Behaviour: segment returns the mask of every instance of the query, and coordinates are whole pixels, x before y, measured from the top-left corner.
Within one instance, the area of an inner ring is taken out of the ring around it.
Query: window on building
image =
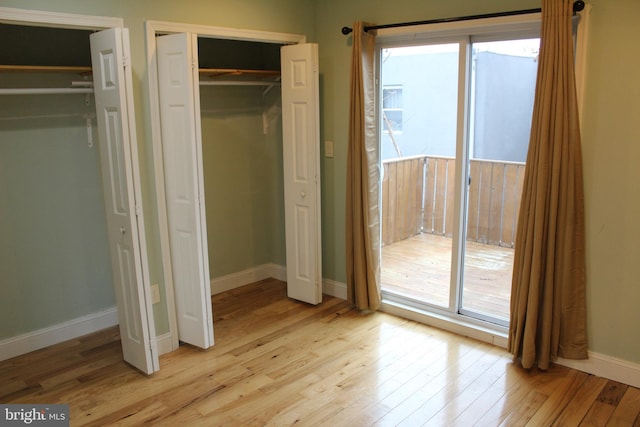
[[[403,131],[403,90],[401,85],[390,85],[384,87],[382,93],[382,111],[383,129],[386,133],[390,131],[395,132]]]

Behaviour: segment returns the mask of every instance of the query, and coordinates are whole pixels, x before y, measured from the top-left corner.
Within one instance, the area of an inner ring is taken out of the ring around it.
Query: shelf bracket
[[[87,144],[89,148],[92,148],[94,144],[93,137],[93,131],[91,115],[89,114],[88,113],[85,117],[87,136]]]

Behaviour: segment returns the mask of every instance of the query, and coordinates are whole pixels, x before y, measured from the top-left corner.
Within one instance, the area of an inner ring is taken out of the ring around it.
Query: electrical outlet
[[[158,284],[154,284],[151,286],[152,304],[156,304],[160,302],[160,295],[159,286]]]
[[[329,158],[333,158],[334,156],[334,142],[332,141],[325,141],[325,157]]]

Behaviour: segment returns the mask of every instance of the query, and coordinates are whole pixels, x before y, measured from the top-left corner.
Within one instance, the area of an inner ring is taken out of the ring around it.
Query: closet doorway
[[[282,93],[282,108],[279,102],[263,102],[262,120],[263,134],[269,134],[282,109],[282,134],[276,142],[282,147],[281,179],[286,241],[287,287],[289,297],[314,304],[321,302],[319,153],[317,45],[304,44],[305,36],[148,21],[146,25],[148,62],[150,71],[150,93],[152,109],[152,126],[162,250],[169,309],[176,314],[170,318],[174,349],[180,340],[205,348],[214,344],[211,305],[211,270],[219,269],[224,260],[208,255],[210,245],[214,247],[217,239],[206,228],[231,226],[222,219],[208,225],[206,207],[233,204],[233,191],[242,191],[244,177],[221,177],[231,192],[224,195],[206,188],[208,200],[205,204],[205,169],[213,167],[210,155],[205,165],[202,148],[212,149],[202,136],[204,114],[230,114],[236,107],[232,105],[205,106],[210,86],[217,86],[217,93],[253,86],[264,99]],[[209,65],[219,59],[224,45],[238,49],[243,45],[262,46],[263,53],[274,47],[282,52],[282,64],[278,64],[278,70],[240,70],[227,64]],[[247,92],[235,92],[228,100],[233,103],[246,96]],[[255,217],[246,223],[253,228],[260,219]],[[243,133],[246,129],[236,125],[234,132]],[[214,136],[221,143],[222,133]],[[246,212],[239,210],[235,215],[242,216]],[[270,227],[267,220],[261,226]],[[232,138],[224,143],[233,144]]]
[[[99,147],[100,155],[84,157],[99,157],[98,167],[102,172],[96,181],[102,181],[102,188],[90,190],[86,198],[103,198],[105,230],[102,241],[108,246],[108,251],[100,259],[110,258],[124,360],[148,374],[159,370],[158,355],[155,346],[155,330],[148,290],[148,273],[144,225],[140,201],[140,189],[130,66],[125,68],[124,59],[130,57],[128,31],[122,27],[123,19],[6,8],[0,8],[0,25],[35,28],[65,28],[60,31],[90,30],[91,34],[82,31],[81,36],[90,38],[90,63],[86,76],[93,74],[95,82],[84,80],[78,89],[71,81],[68,87],[60,87],[60,76],[79,71],[60,63],[46,64],[7,64],[2,71],[26,78],[7,78],[10,87],[2,87],[2,95],[12,97],[29,96],[32,103],[24,108],[28,112],[38,104],[44,104],[50,109],[72,100],[77,102],[76,93],[87,94],[83,104],[91,105],[90,94],[94,94],[95,100],[92,116],[88,114],[78,128],[84,131],[90,149],[95,144]],[[57,125],[50,120],[67,119],[75,114],[48,114],[38,118],[47,122],[29,124],[20,126],[33,134],[43,130],[43,141],[50,146],[58,141],[53,138]],[[46,254],[39,258],[29,252],[9,251],[13,257],[34,257],[20,262],[25,265],[31,262],[46,275],[49,268],[55,267]],[[47,168],[61,167],[70,178],[68,184],[77,184],[81,177],[75,176],[70,163],[56,166],[47,162]],[[68,301],[59,301],[59,297],[52,298],[51,304],[57,304],[66,316],[64,304],[73,304],[75,295],[71,294]],[[19,146],[21,132],[13,132],[11,141],[24,158],[25,150]],[[33,284],[36,293],[45,292],[47,283],[36,279]],[[69,188],[52,187],[51,191],[60,193],[57,198],[64,199],[63,192],[74,191]],[[51,219],[66,217],[64,211],[43,213]],[[97,119],[98,138],[92,138],[92,117]],[[64,235],[55,251],[65,251]],[[71,270],[84,261],[76,260],[66,267]],[[73,232],[81,238],[85,233],[69,228],[69,234]],[[100,245],[98,241],[90,240],[79,244]],[[35,79],[20,74],[37,74]],[[33,277],[18,272],[16,277]],[[87,276],[87,286],[91,286],[91,277]],[[46,246],[33,241],[32,246]],[[24,290],[17,290],[15,295],[22,295]],[[16,239],[25,238],[21,233]],[[70,216],[76,212],[66,211]],[[46,224],[53,229],[55,224]],[[84,166],[77,162],[73,166]],[[38,97],[48,97],[46,101]],[[47,133],[48,125],[52,131]]]

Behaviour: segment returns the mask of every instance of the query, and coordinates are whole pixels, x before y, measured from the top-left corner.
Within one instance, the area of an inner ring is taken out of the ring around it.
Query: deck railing
[[[455,159],[450,157],[419,156],[383,162],[384,172],[382,187],[382,240],[384,245],[393,243],[423,232],[447,236],[451,236],[453,231]],[[508,247],[513,247],[524,176],[524,163],[480,160],[471,160],[467,223],[467,240]]]

